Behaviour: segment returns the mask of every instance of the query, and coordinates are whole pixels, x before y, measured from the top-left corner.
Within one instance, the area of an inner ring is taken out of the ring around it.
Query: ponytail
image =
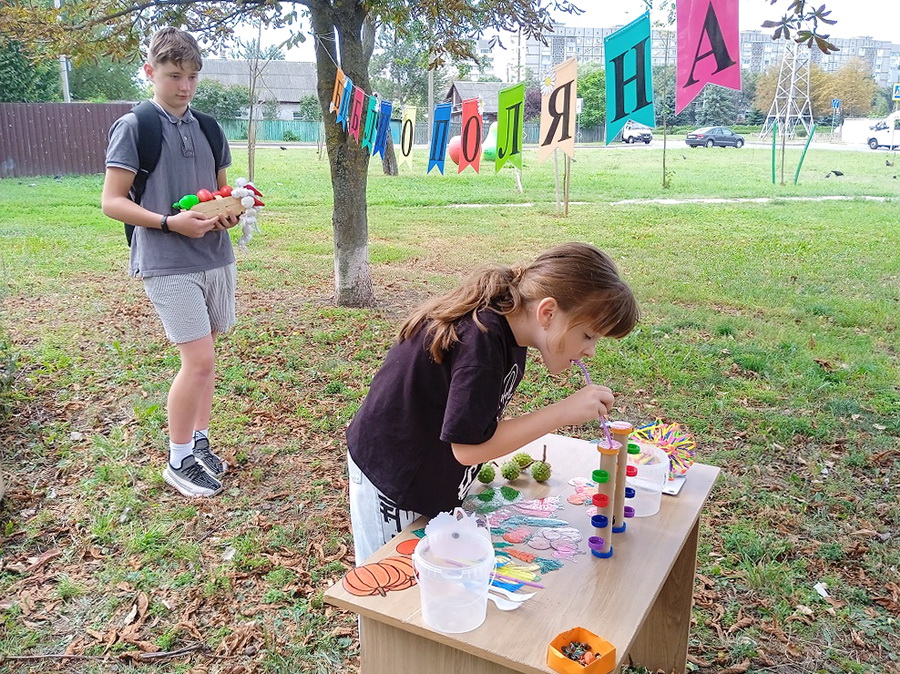
[[[561,309],[569,314],[572,325],[584,322],[600,334],[611,337],[623,337],[631,331],[639,318],[639,311],[631,290],[620,278],[613,262],[606,254],[589,244],[570,243],[554,247],[543,253],[527,267],[490,265],[476,270],[458,287],[441,296],[427,301],[417,308],[401,327],[397,338],[401,341],[411,338],[424,327],[430,352],[436,363],[442,362],[443,356],[459,339],[456,326],[460,319],[469,315],[482,332],[488,330],[479,319],[478,311],[489,310],[505,316],[523,311],[528,303],[547,297],[554,298]]]

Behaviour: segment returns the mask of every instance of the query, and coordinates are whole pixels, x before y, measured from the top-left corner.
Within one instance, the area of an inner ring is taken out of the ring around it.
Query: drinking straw
[[[599,420],[605,434],[607,445],[610,449],[613,447],[613,442],[605,416],[599,415]],[[585,378],[588,385],[592,385],[592,381],[586,366],[579,360],[573,360],[572,362],[580,368]]]

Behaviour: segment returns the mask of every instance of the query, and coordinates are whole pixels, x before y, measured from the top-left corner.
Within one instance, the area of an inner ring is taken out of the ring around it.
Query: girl
[[[593,357],[599,337],[623,338],[635,327],[639,313],[635,298],[608,256],[589,244],[569,243],[548,250],[526,267],[486,267],[473,273],[461,286],[420,306],[406,321],[347,431],[351,518],[357,565],[362,563],[403,528],[423,514],[429,517],[459,506],[483,463],[501,457],[562,426],[583,424],[607,415],[615,400],[610,388],[590,384],[563,400],[515,418],[501,419],[504,410],[524,374],[527,346],[537,349],[552,375],[567,370],[573,360]]]

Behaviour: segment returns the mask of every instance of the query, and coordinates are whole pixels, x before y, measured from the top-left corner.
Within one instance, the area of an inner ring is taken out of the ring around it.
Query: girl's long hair
[[[547,250],[529,265],[509,267],[490,265],[475,270],[463,284],[441,296],[427,301],[418,307],[400,328],[398,339],[402,341],[410,338],[424,328],[431,340],[429,350],[435,362],[441,363],[444,354],[459,340],[455,325],[465,316],[471,316],[481,330],[487,330],[478,317],[478,311],[490,310],[502,315],[516,314],[532,302],[547,298],[555,299],[560,309],[569,315],[571,325],[586,323],[591,330],[607,337],[621,338],[630,333],[639,319],[639,308],[630,288],[620,277],[613,261],[603,252],[591,245],[582,243],[566,243]]]

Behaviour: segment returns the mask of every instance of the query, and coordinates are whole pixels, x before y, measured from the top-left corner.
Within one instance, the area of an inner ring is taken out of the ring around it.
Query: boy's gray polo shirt
[[[157,213],[175,213],[172,204],[187,194],[192,194],[203,188],[213,191],[217,188],[215,163],[209,142],[189,108],[182,119],[172,116],[157,105],[162,124],[162,149],[156,169],[149,175],[141,202],[144,208]],[[230,237],[228,231],[211,231],[199,239],[189,238],[176,233],[167,234],[158,229],[135,227],[131,248],[130,271],[132,276],[150,277],[206,271],[233,263],[235,259]],[[105,166],[121,168],[137,173],[139,166],[137,147],[137,117],[129,112],[115,122],[110,129]],[[229,167],[232,161],[227,142],[223,149],[222,167]]]

